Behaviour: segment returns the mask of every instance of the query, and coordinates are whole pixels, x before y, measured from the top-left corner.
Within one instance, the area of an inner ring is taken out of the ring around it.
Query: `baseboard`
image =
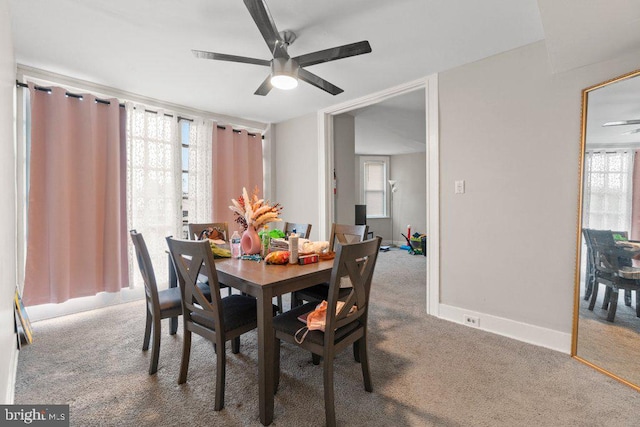
[[[439,317],[446,320],[461,324],[465,324],[465,316],[470,316],[477,319],[477,328],[486,331],[531,344],[547,348],[564,353],[570,354],[571,350],[571,334],[520,322],[483,313],[475,312],[471,310],[467,310],[452,306],[441,304],[439,306]]]
[[[119,292],[109,293],[103,292],[93,296],[76,298],[57,304],[45,304],[27,307],[27,312],[31,322],[36,322],[38,321],[81,312],[103,308],[110,306],[134,301],[144,299],[145,296],[143,286],[135,289],[124,288]]]

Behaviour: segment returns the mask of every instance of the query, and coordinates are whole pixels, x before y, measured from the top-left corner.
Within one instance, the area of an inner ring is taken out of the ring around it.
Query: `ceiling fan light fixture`
[[[273,87],[285,90],[290,90],[296,88],[298,85],[298,64],[293,59],[279,58],[274,58],[272,62],[272,72],[270,81]]]

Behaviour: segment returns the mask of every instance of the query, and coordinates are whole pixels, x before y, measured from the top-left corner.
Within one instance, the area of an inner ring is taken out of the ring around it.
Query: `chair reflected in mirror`
[[[587,289],[591,284],[589,310],[593,311],[598,295],[599,283],[607,286],[603,302],[602,308],[608,310],[607,319],[610,323],[614,321],[619,297],[619,290],[623,289],[630,294],[635,291],[636,303],[636,316],[640,318],[640,268],[632,267],[631,258],[639,253],[640,251],[626,248],[615,241],[613,232],[609,230],[598,230],[588,229],[584,233],[588,240],[587,246],[591,251],[591,257],[588,263],[594,264],[587,268]]]

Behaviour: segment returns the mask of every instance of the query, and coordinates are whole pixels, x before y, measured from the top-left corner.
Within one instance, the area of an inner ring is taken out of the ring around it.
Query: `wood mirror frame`
[[[576,261],[573,323],[571,356],[583,363],[635,389],[640,392],[640,375],[628,375],[627,372],[639,371],[637,367],[637,359],[629,360],[629,371],[622,372],[614,363],[608,365],[605,357],[595,357],[591,354],[588,346],[596,347],[592,344],[599,342],[590,339],[598,336],[588,334],[586,329],[593,319],[584,317],[582,331],[584,336],[581,349],[579,341],[581,306],[583,311],[590,301],[586,301],[581,293],[584,288],[582,281],[586,275],[583,269],[583,257],[586,262],[586,254],[582,230],[583,226],[583,216],[587,212],[584,207],[585,195],[585,189],[587,142],[589,96],[596,90],[605,90],[615,84],[622,83],[634,78],[640,83],[640,69],[587,88],[582,91],[581,146],[579,164],[579,180],[578,223],[576,243]],[[635,348],[640,348],[640,318],[635,317],[635,323],[630,333],[637,337],[638,343]],[[640,151],[640,132],[636,132],[637,140],[633,146],[629,145],[626,149]],[[633,113],[634,117],[620,117],[616,120],[640,119],[640,107]],[[599,303],[593,309],[600,311],[592,317],[606,317]],[[597,319],[602,329],[614,324],[606,320]],[[625,147],[618,145],[614,147],[619,150]],[[625,305],[618,303],[618,310]],[[634,129],[640,128],[640,124],[634,125]],[[623,297],[623,291],[620,291],[620,301]],[[635,99],[640,99],[640,90]],[[612,348],[607,346],[607,353]],[[635,303],[636,299],[632,297],[631,300]],[[596,148],[602,150],[602,145]],[[606,336],[601,331],[601,336]],[[610,344],[602,344],[603,347]],[[635,86],[635,81],[631,84]]]

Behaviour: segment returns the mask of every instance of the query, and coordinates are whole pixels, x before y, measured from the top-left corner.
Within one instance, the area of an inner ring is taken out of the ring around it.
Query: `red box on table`
[[[310,254],[308,255],[299,256],[298,261],[299,264],[302,265],[314,263],[316,263],[320,260],[317,254]]]

